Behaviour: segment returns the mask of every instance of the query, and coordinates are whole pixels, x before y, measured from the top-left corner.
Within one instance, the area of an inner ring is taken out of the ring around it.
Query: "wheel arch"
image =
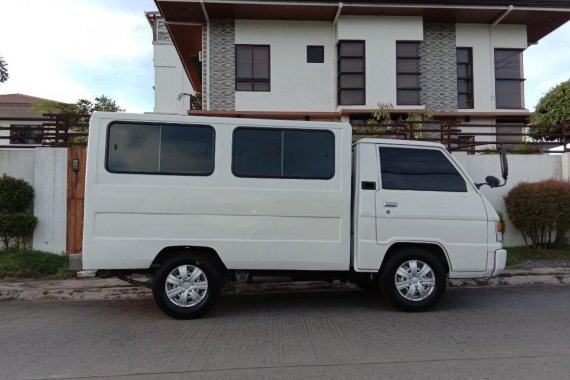
[[[221,259],[219,255],[214,249],[210,247],[198,246],[170,246],[164,248],[158,253],[154,259],[151,264],[150,269],[154,271],[164,260],[181,254],[190,254],[212,260],[215,265],[222,271],[227,271],[227,268]]]
[[[383,269],[390,258],[395,254],[402,249],[407,248],[420,248],[424,249],[428,251],[436,257],[443,264],[446,274],[450,274],[450,263],[448,255],[444,248],[440,245],[436,243],[418,242],[398,242],[391,245],[388,249],[384,257],[380,268],[378,273],[382,273]]]

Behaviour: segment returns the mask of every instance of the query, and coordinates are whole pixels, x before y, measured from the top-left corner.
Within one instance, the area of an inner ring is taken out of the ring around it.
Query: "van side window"
[[[405,148],[396,148],[380,147],[380,162],[381,170],[382,188],[388,190],[440,191],[449,192],[466,192],[467,190],[465,182],[463,178],[443,153],[437,150]]]
[[[235,129],[233,135],[232,170],[237,177],[274,178],[309,179],[329,179],[333,177],[335,172],[334,147],[334,134],[329,131],[320,131],[289,129],[277,129],[245,128],[241,127]]]
[[[213,173],[214,167],[214,145],[215,133],[213,127],[204,125],[158,124],[126,123],[122,122],[109,125],[108,134],[106,165],[107,170],[114,173],[130,173],[176,175],[209,175]]]

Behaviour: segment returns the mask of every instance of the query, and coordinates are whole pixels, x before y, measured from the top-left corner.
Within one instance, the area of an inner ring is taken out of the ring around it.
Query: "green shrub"
[[[4,174],[0,179],[0,214],[25,212],[31,209],[34,196],[34,191],[31,185],[27,183],[24,179],[18,179]]]
[[[514,187],[505,198],[507,212],[514,226],[521,231],[526,245],[530,243],[535,247],[544,247],[564,243],[566,232],[570,226],[570,182],[554,180],[546,180],[541,182],[531,183],[522,183]]]
[[[27,238],[31,237],[34,230],[37,224],[37,218],[35,215],[27,213],[12,213],[10,214],[0,214],[0,239],[2,239],[5,249],[9,248],[11,242],[15,239],[16,248],[20,249],[20,243],[23,243]]]
[[[46,252],[27,250],[23,250],[17,251],[11,250],[0,252],[0,279],[5,278],[42,278],[47,277],[57,279],[72,278],[74,272],[69,270],[68,255],[59,255]]]

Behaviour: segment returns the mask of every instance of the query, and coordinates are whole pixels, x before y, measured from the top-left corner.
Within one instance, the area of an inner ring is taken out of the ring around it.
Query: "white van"
[[[366,287],[380,287],[395,305],[406,311],[423,311],[434,305],[444,292],[447,278],[482,278],[496,275],[505,267],[506,251],[501,248],[502,235],[497,213],[466,172],[441,144],[400,140],[362,139],[353,144],[350,124],[338,122],[311,122],[130,114],[96,112],[91,119],[87,163],[83,249],[83,268],[109,275],[151,274],[154,298],[161,310],[174,318],[194,318],[204,314],[214,305],[224,282],[242,280],[261,274],[285,274],[294,279],[344,279]],[[494,187],[500,183],[496,177],[487,177],[487,184]],[[501,155],[506,178],[506,158]]]

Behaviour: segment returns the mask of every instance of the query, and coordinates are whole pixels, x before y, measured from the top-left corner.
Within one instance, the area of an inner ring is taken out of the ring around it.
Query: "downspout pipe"
[[[508,7],[502,15],[498,17],[496,21],[491,25],[490,29],[493,29],[503,20],[514,10],[514,6],[513,5],[509,5]]]
[[[206,62],[207,66],[206,85],[207,94],[206,95],[206,110],[210,110],[210,51],[210,21],[208,13],[205,4],[204,0],[200,0],[200,4],[206,21],[206,55],[207,57]]]
[[[343,8],[343,3],[339,2],[338,6],[333,22],[333,43],[336,44],[338,34],[337,29],[337,24]],[[331,101],[333,110],[336,109],[338,102],[337,95],[338,91],[332,91]],[[337,78],[337,73],[334,68],[332,71],[332,83],[337,86],[336,76]],[[333,50],[331,53],[331,58],[332,56],[331,62],[335,62],[336,56],[336,49],[333,48]],[[332,66],[337,68],[337,65]]]
[[[509,5],[503,14],[497,18],[494,22],[489,28],[489,48],[490,66],[492,71],[491,92],[491,97],[493,104],[493,106],[496,110],[496,92],[494,68],[495,64],[494,53],[494,36],[493,32],[494,28],[506,18],[514,9],[514,5]]]

